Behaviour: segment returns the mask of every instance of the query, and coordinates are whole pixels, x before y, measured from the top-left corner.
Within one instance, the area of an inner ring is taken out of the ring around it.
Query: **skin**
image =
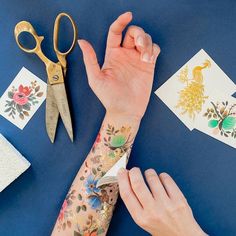
[[[144,178],[139,168],[135,167],[130,170],[121,169],[118,174],[120,194],[126,206],[135,222],[142,228],[154,236],[205,236],[207,235],[200,227],[194,218],[192,211],[180,189],[171,177],[166,173],[161,173],[159,176],[154,169],[149,169],[145,171],[145,177],[148,185],[145,184]]]
[[[153,83],[155,64],[160,51],[159,45],[153,43],[151,36],[146,33],[143,29],[137,26],[129,26],[122,42],[122,33],[132,19],[132,13],[126,12],[118,17],[111,25],[109,29],[104,64],[100,67],[97,60],[96,54],[90,43],[82,39],[78,41],[80,47],[82,51],[89,84],[91,88],[106,109],[106,113],[98,135],[94,144],[75,178],[64,202],[53,230],[52,235],[62,235],[89,236],[106,235],[118,194],[118,184],[112,184],[104,186],[100,189],[95,188],[95,182],[114,165],[121,157],[124,152],[130,153],[132,146],[140,125],[141,120],[146,110],[149,100]],[[147,186],[143,183],[139,186],[135,178],[140,180],[142,176],[137,168],[128,172],[127,170],[120,171],[119,177],[120,193],[132,216],[139,225],[154,235],[162,235],[158,232],[164,233],[163,235],[181,235],[179,234],[174,234],[178,228],[186,222],[192,222],[189,226],[198,229],[193,233],[202,231],[195,221],[192,220],[192,215],[181,215],[180,219],[176,219],[177,226],[172,225],[173,221],[171,213],[164,219],[167,221],[162,224],[158,224],[159,228],[152,228],[152,224],[156,223],[157,218],[154,218],[154,210],[148,217],[147,208],[140,204],[144,201],[150,201],[151,206],[159,212],[159,205],[155,206],[155,202],[150,192],[147,191]],[[134,195],[137,190],[134,186],[139,187],[139,190],[142,194],[142,201],[138,197],[141,195]],[[139,220],[137,220],[135,212],[135,206],[140,211]],[[191,231],[181,231],[182,235],[198,235],[196,234],[187,234]],[[160,181],[158,177],[153,180],[153,190],[156,181]],[[132,200],[129,200],[125,191],[129,192]],[[166,201],[166,207],[171,206],[172,203]],[[141,218],[145,219],[145,227],[144,223]]]

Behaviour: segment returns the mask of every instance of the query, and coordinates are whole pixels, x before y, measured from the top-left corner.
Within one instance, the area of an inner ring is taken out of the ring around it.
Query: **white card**
[[[202,111],[198,116],[195,122],[195,128],[208,135],[235,148],[236,148],[236,98],[222,94],[218,91],[212,91],[207,101],[204,105]]]
[[[236,90],[236,86],[224,72],[220,68],[206,52],[202,49],[193,57],[159,88],[154,92],[170,109],[190,130],[194,130],[194,123],[197,116],[201,111],[204,104],[208,98],[212,90],[218,90],[227,95],[232,95]]]
[[[8,120],[19,128],[23,129],[38,109],[46,98],[46,94],[47,84],[40,79],[28,70],[23,67],[20,71],[7,89],[2,96],[0,100],[0,114]]]

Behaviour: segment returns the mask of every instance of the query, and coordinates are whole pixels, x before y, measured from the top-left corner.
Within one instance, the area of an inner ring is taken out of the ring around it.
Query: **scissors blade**
[[[47,89],[46,107],[46,129],[49,137],[52,143],[54,143],[54,142],[56,131],[59,115],[59,113],[53,92],[52,87],[48,82]]]
[[[57,105],[57,107],[58,109],[63,122],[69,136],[72,142],[73,142],[73,132],[71,118],[69,107],[68,103],[67,96],[64,83],[57,83],[59,84],[55,84],[51,85],[53,92]]]

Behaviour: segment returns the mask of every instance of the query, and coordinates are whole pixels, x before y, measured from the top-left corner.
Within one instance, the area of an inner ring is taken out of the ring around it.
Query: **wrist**
[[[123,112],[106,111],[105,118],[112,121],[112,122],[116,123],[125,124],[123,123],[128,124],[132,126],[139,126],[142,118],[141,116],[136,115]]]

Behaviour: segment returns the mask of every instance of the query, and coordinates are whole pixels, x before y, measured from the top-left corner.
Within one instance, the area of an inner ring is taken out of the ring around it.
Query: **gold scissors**
[[[67,65],[66,57],[71,51],[75,45],[77,37],[77,29],[74,21],[67,13],[61,13],[56,17],[54,25],[53,42],[54,50],[59,61],[55,63],[47,58],[44,54],[41,49],[41,44],[44,38],[43,36],[38,36],[32,25],[28,21],[23,21],[19,22],[15,27],[14,33],[16,41],[19,47],[24,51],[28,53],[34,53],[45,63],[48,78],[47,83],[46,113],[46,127],[48,135],[52,143],[54,142],[55,136],[59,115],[59,113],[61,117],[68,134],[73,143],[73,132],[70,112],[65,88],[64,79],[65,75],[66,77]],[[70,48],[65,52],[61,52],[58,48],[58,37],[59,31],[60,21],[62,17],[67,17],[70,21],[72,25],[73,31],[73,41]],[[19,35],[24,32],[30,33],[34,38],[36,43],[34,48],[32,49],[24,47],[19,41]]]

